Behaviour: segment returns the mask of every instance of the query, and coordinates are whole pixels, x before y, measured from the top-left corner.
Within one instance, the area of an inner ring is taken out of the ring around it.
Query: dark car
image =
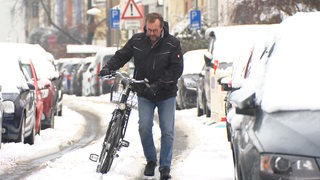
[[[30,144],[34,144],[36,129],[35,116],[36,108],[35,91],[34,93],[35,88],[32,83],[27,83],[27,81],[19,66],[17,54],[10,50],[6,49],[7,45],[0,44],[2,50],[3,48],[2,57],[0,63],[0,83],[2,87],[2,95],[3,97],[4,109],[2,127],[2,138],[3,142],[25,142]]]
[[[320,99],[320,84],[317,78],[320,76],[319,65],[319,54],[317,45],[320,41],[320,37],[318,34],[320,27],[314,23],[320,21],[320,12],[312,13],[300,13],[288,18],[281,23],[277,29],[274,35],[261,52],[256,65],[252,69],[249,77],[243,81],[241,88],[231,93],[230,100],[235,114],[231,116],[232,136],[231,140],[235,167],[235,179],[247,180],[266,179],[320,179],[320,143],[319,139],[320,133],[320,107],[319,103]]]
[[[3,119],[4,107],[2,93],[1,91],[3,90],[1,90],[2,88],[1,84],[0,86],[0,129],[2,129],[2,123]],[[2,137],[2,133],[0,133],[0,149],[1,147]]]
[[[192,50],[187,52],[183,55],[184,63],[184,68],[182,76],[179,78],[178,83],[178,89],[176,99],[177,106],[175,107],[178,109],[187,109],[196,107],[197,99],[197,83],[199,82],[200,76],[201,71],[204,64],[203,58],[204,54],[207,50],[205,49],[200,49],[196,50]]]

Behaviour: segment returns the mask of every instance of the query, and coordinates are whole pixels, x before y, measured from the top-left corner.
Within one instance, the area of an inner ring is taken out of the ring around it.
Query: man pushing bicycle
[[[174,128],[177,88],[177,82],[183,71],[183,59],[181,46],[179,41],[173,36],[169,34],[168,23],[164,21],[162,16],[157,13],[151,13],[146,15],[145,20],[144,32],[135,34],[128,41],[123,48],[117,51],[113,57],[107,63],[100,72],[101,76],[109,75],[112,71],[117,70],[123,66],[133,57],[135,66],[134,75],[134,79],[141,80],[147,79],[151,87],[146,87],[146,84],[135,84],[134,89],[137,93],[138,98],[139,126],[139,133],[144,153],[147,163],[144,172],[144,176],[154,176],[154,171],[158,163],[156,148],[154,144],[152,129],[153,125],[155,108],[158,108],[159,123],[161,134],[161,143],[159,164],[160,180],[171,179],[170,173],[174,136]]]

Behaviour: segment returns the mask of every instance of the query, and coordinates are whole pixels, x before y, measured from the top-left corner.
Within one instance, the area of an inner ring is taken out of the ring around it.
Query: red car
[[[24,59],[23,56],[20,60],[20,65],[25,75],[28,79],[28,81],[33,83],[35,87],[36,101],[36,133],[40,135],[41,127],[41,117],[43,112],[44,104],[43,106],[42,94],[41,89],[43,89],[43,86],[40,86],[41,83],[38,77],[37,76],[36,72],[31,60],[30,59],[26,57]]]
[[[60,76],[55,69],[54,65],[50,62],[48,58],[47,53],[40,45],[34,44],[20,44],[22,52],[22,48],[27,54],[31,55],[31,61],[34,67],[35,72],[39,78],[37,82],[41,90],[41,94],[43,105],[43,109],[41,117],[41,129],[54,128],[54,114],[55,116],[57,93],[55,83],[54,81]]]

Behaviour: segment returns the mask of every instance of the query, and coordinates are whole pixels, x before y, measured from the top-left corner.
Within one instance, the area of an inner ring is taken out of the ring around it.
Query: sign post
[[[111,17],[110,23],[110,27],[113,29],[120,29],[120,10],[118,9],[110,9],[110,19]]]
[[[141,26],[140,20],[144,17],[143,16],[139,9],[134,0],[128,0],[127,4],[126,5],[122,14],[121,19],[124,20],[124,28],[128,30],[132,30],[139,29]]]
[[[194,10],[190,11],[190,27],[191,29],[200,30],[201,28],[201,11],[199,10]]]

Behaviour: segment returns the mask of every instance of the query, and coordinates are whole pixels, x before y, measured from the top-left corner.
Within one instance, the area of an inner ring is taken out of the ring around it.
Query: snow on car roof
[[[210,32],[214,31],[216,38],[214,46],[213,55],[213,60],[217,60],[227,62],[232,62],[237,61],[248,54],[246,53],[251,50],[257,38],[261,36],[265,36],[268,34],[273,32],[277,24],[269,24],[255,25],[251,24],[249,25],[222,26],[211,28],[206,29],[206,37],[208,37]]]
[[[208,50],[206,49],[199,49],[197,50],[192,50],[187,52],[183,55],[184,65],[183,74],[200,74],[201,70],[202,71],[204,64],[204,53]]]
[[[284,20],[278,28],[273,39],[275,40],[274,49],[270,57],[265,64],[265,78],[259,81],[263,82],[262,85],[258,90],[261,95],[261,106],[265,111],[270,112],[281,110],[314,109],[320,109],[320,82],[318,78],[320,77],[320,55],[319,51],[320,43],[320,35],[319,37],[320,27],[318,23],[320,20],[320,12],[311,12],[307,13],[298,13]]]

